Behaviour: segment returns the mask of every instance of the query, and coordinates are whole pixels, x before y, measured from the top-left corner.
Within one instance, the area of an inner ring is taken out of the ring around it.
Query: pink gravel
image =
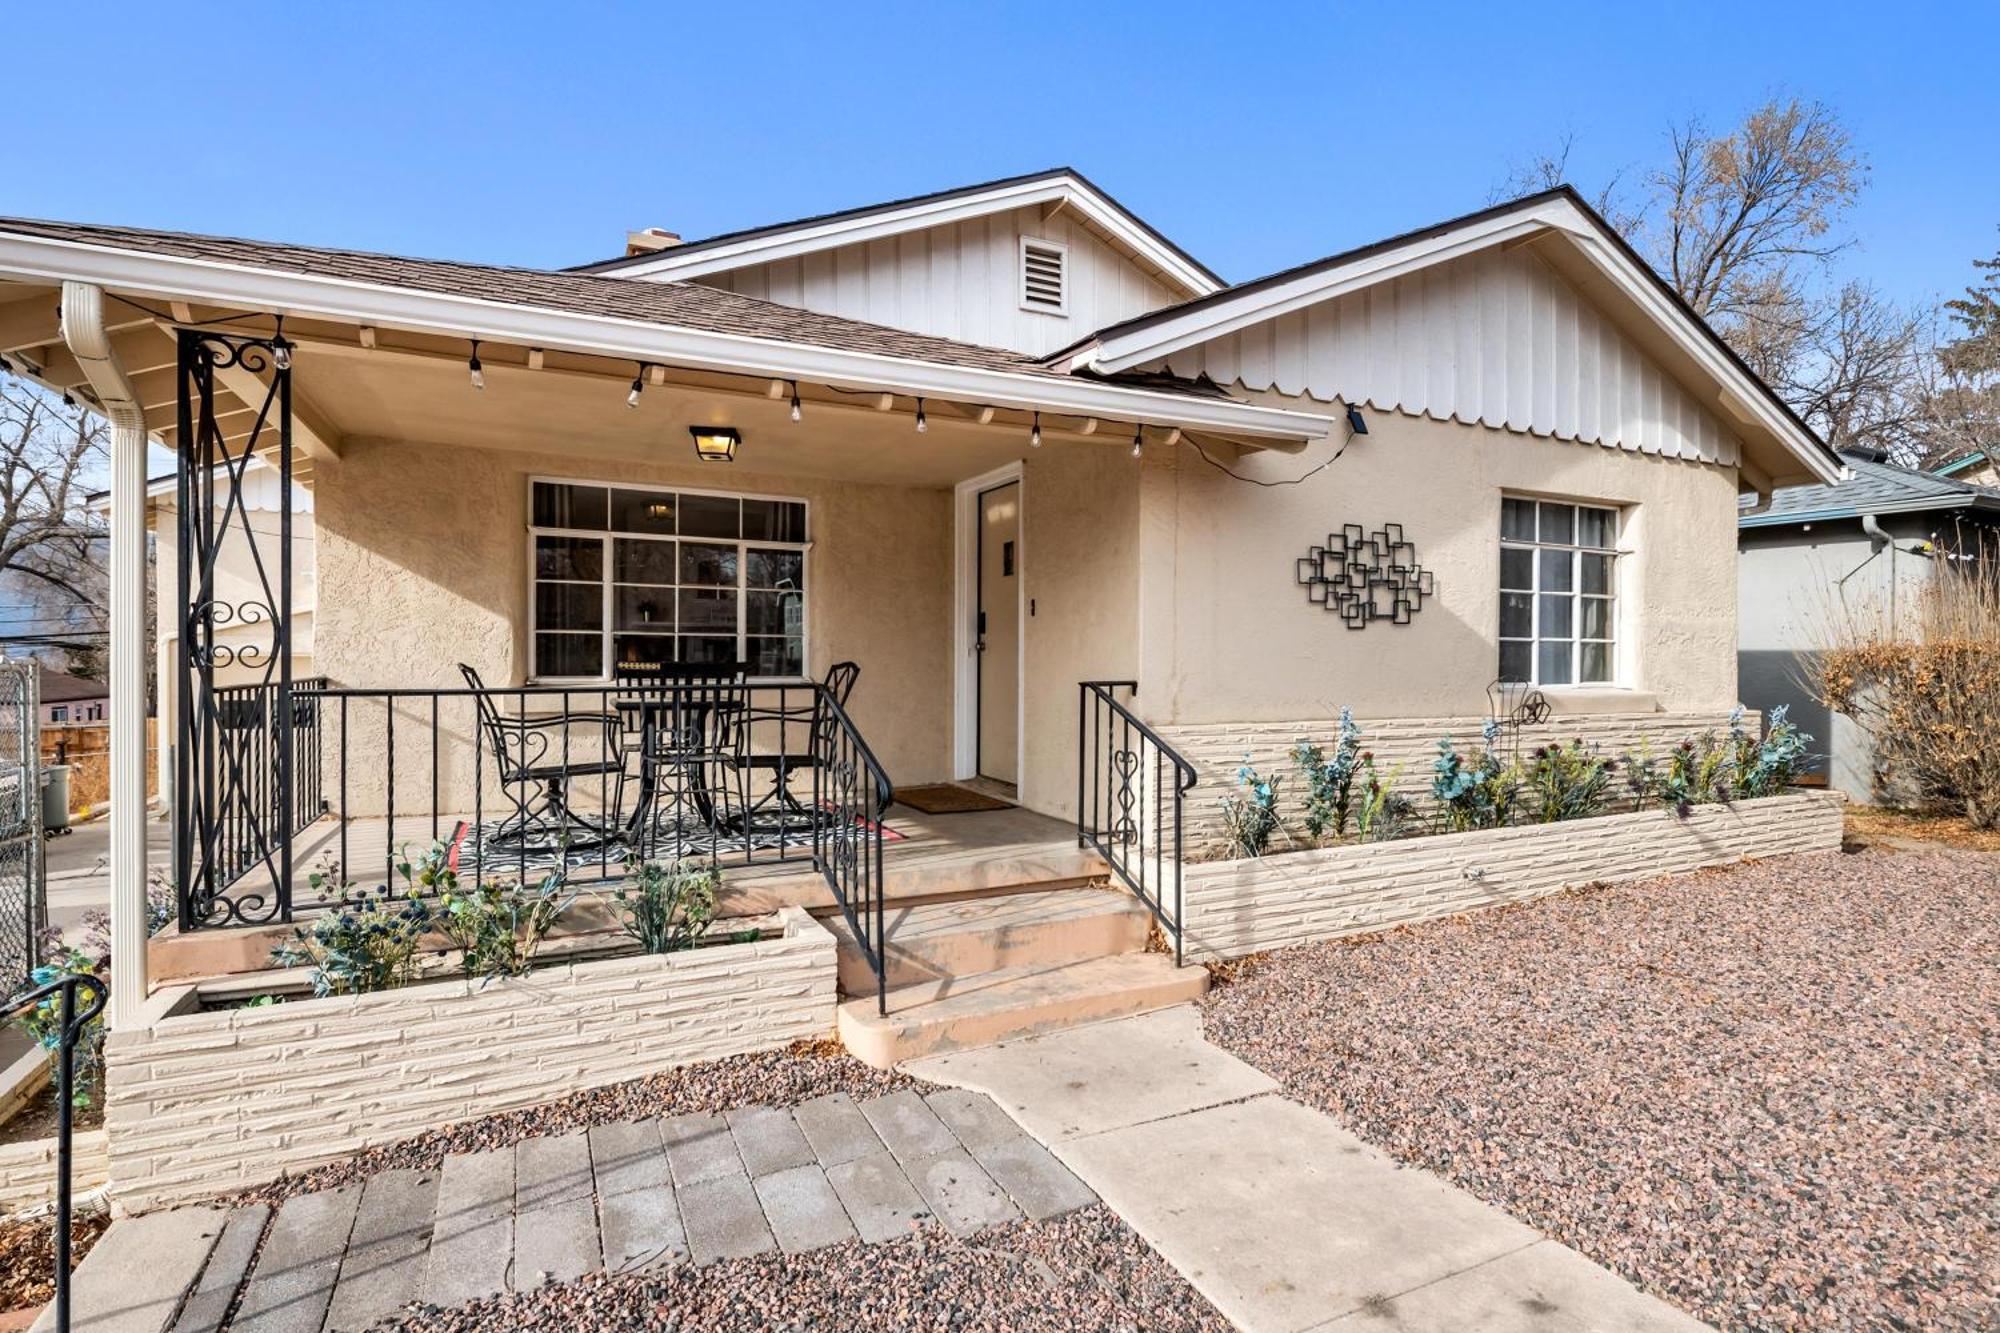
[[[1730,1329],[2000,1328],[2000,895],[2000,856],[1981,852],[1811,854],[1573,894],[1347,941],[1292,948],[1250,963],[1205,1001],[1207,1034],[1403,1161],[1429,1168],[1707,1321]]]
[[[770,1254],[694,1268],[683,1264],[649,1274],[618,1276],[603,1274],[442,1311],[417,1310],[383,1326],[409,1333],[467,1333],[495,1329],[580,1333],[596,1330],[698,1330],[708,1333],[817,1329],[888,1330],[936,1329],[1045,1330],[1073,1333],[1200,1330],[1226,1333],[1230,1324],[1107,1208],[1096,1205],[1046,1222],[1017,1222],[961,1240],[933,1227],[885,1244],[852,1242],[798,1255]]]

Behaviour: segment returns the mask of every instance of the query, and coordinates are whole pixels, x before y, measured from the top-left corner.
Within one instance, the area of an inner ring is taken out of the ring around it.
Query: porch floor
[[[1095,853],[1078,847],[1074,824],[1019,808],[947,814],[928,814],[897,804],[883,818],[884,889],[889,900],[942,899],[1023,888],[1072,884],[1106,875],[1107,867]],[[293,839],[294,904],[298,915],[309,915],[324,906],[324,895],[311,889],[308,876],[346,864],[351,881],[373,887],[392,877],[392,849],[422,849],[436,838],[450,838],[460,821],[470,822],[470,815],[419,813],[411,816],[355,818],[345,824],[329,816],[298,832]],[[724,874],[719,916],[753,916],[796,905],[819,914],[837,908],[823,878],[812,866],[810,842],[786,850],[782,859],[770,849],[722,854]],[[571,882],[581,885],[622,876],[622,862],[615,850],[571,869]],[[239,880],[228,893],[232,899],[260,893],[270,877],[258,871]],[[488,873],[518,879],[518,872],[496,855]],[[537,872],[533,861],[527,862],[531,880]]]

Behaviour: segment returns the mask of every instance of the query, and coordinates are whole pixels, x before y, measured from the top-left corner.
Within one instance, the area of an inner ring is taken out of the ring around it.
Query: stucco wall
[[[542,475],[795,496],[810,501],[814,544],[806,567],[810,670],[816,678],[831,662],[852,659],[863,667],[850,710],[882,762],[898,783],[933,781],[948,776],[950,737],[951,500],[943,489],[849,484],[809,477],[729,471],[695,464],[648,466],[554,453],[533,454],[350,439],[341,460],[316,475],[320,578],[316,666],[339,685],[458,688],[457,661],[471,663],[491,686],[524,682],[528,668],[528,477]],[[398,809],[429,799],[428,703],[414,701],[398,706],[396,746]],[[381,705],[351,706],[351,813],[377,813],[381,804],[363,775],[380,773],[386,740]],[[462,797],[471,758],[469,706],[446,705],[442,783]]]
[[[359,996],[290,1001],[265,1008],[184,1014],[110,1034],[107,1046],[112,1195],[120,1207],[133,1211],[222,1194],[463,1119],[514,1109],[689,1063],[832,1035],[837,949],[832,935],[795,907],[783,911],[784,937],[748,943],[547,968],[525,978],[483,985],[452,980]]]
[[[1148,450],[1141,519],[1141,710],[1156,723],[1332,717],[1343,703],[1371,717],[1479,715],[1488,711],[1486,688],[1497,674],[1499,528],[1502,491],[1613,504],[1621,508],[1618,684],[1646,694],[1636,705],[1678,711],[1726,711],[1735,701],[1735,481],[1733,469],[1371,410],[1368,435],[1355,438],[1340,460],[1298,485],[1265,487],[1234,480],[1203,461],[1190,445]],[[1399,522],[1438,589],[1409,626],[1376,623],[1356,632],[1308,601],[1295,579],[1295,562],[1345,523],[1376,529]],[[1269,481],[1301,477],[1339,447],[1339,438],[1298,455],[1210,453],[1239,474]],[[1295,407],[1295,401],[1270,393],[1261,400]]]
[[[1186,952],[1192,959],[1229,958],[1305,942],[1362,933],[1533,897],[1588,883],[1642,879],[1757,857],[1839,848],[1842,835],[1842,802],[1838,796],[1814,793],[1697,807],[1684,819],[1665,809],[1550,824],[1471,832],[1189,866],[1184,886]]]

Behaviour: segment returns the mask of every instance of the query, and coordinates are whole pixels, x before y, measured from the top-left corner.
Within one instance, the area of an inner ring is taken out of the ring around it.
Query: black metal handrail
[[[1198,780],[1195,767],[1114,696],[1117,690],[1137,691],[1135,681],[1089,681],[1079,683],[1077,825],[1079,845],[1095,850],[1148,909],[1173,943],[1176,964],[1183,962],[1183,873],[1185,796]]]
[[[813,727],[813,800],[818,816],[813,821],[813,856],[857,944],[875,976],[879,1014],[886,1014],[886,926],[882,819],[894,798],[894,787],[844,708],[824,686],[817,686]]]
[[[103,1011],[108,994],[104,982],[93,974],[66,975],[15,997],[6,1004],[9,1015],[33,1007],[53,996],[59,996],[56,1059],[58,1120],[56,1178],[57,1188],[54,1244],[55,1324],[58,1333],[68,1333],[71,1326],[70,1303],[74,1064],[75,1051],[88,1025]],[[83,1005],[79,1006],[78,991],[85,992]]]

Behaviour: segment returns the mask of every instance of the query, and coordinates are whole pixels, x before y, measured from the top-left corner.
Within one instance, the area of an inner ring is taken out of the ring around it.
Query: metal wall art
[[[1413,544],[1405,538],[1401,524],[1389,524],[1369,535],[1361,525],[1347,525],[1327,537],[1324,546],[1311,546],[1307,555],[1297,561],[1297,581],[1306,588],[1309,602],[1338,615],[1350,630],[1362,630],[1373,619],[1400,625],[1409,624],[1427,598],[1435,595],[1433,574],[1418,563]]]

